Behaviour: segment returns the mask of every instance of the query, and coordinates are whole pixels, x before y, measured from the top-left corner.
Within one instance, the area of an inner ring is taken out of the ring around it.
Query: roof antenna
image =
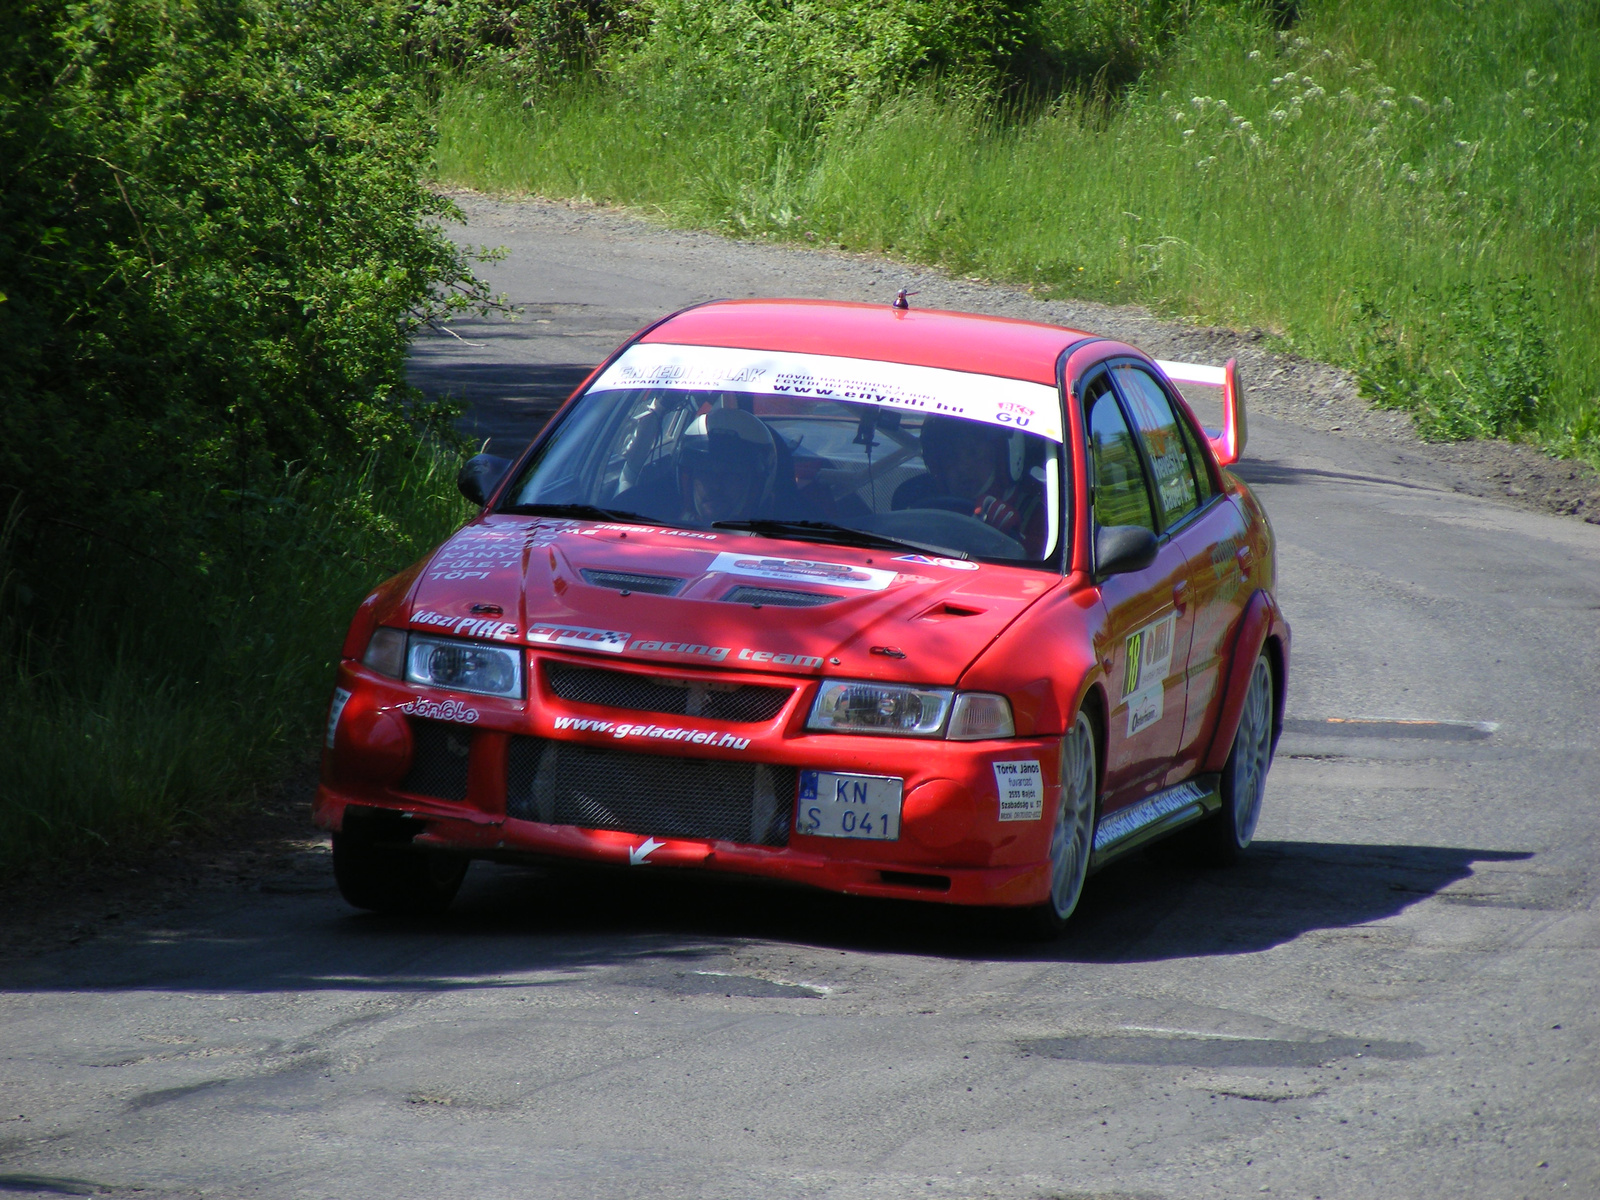
[[[905,287],[898,290],[895,300],[892,302],[892,308],[903,311],[909,310],[910,306],[909,301],[909,297],[920,293],[916,291],[908,291]]]

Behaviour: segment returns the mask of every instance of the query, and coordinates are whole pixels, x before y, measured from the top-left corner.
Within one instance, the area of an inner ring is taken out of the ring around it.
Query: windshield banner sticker
[[[1164,712],[1164,684],[1171,665],[1176,618],[1175,612],[1128,634],[1125,645],[1125,670],[1121,694],[1127,705],[1127,736],[1131,737],[1159,722]]]
[[[878,591],[888,587],[897,576],[897,572],[815,561],[763,557],[755,555],[724,552],[717,555],[706,570],[711,571],[787,582],[819,584],[859,590]]]
[[[531,642],[611,653],[622,653],[625,649],[631,633],[553,624],[535,624],[528,629],[527,640]]]
[[[992,764],[998,795],[1000,821],[1037,820],[1042,817],[1044,793],[1041,764],[1036,760],[997,762]]]
[[[618,358],[589,389],[593,392],[652,388],[682,391],[716,390],[766,395],[790,395],[948,415],[1033,433],[1061,443],[1061,406],[1055,387],[1027,381],[939,368],[824,355],[637,342]]]

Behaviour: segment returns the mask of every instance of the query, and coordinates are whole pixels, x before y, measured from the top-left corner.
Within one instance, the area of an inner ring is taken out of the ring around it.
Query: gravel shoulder
[[[466,321],[456,328],[473,346],[439,334],[417,339],[413,374],[424,388],[464,390],[469,402],[495,404],[494,386],[549,411],[582,376],[561,375],[534,386],[497,375],[488,365],[503,357],[508,336],[527,342],[515,352],[529,362],[593,364],[633,330],[624,323],[595,328],[594,307],[630,309],[639,326],[685,304],[720,297],[765,295],[889,301],[900,286],[916,293],[913,305],[1047,321],[1124,340],[1160,358],[1216,363],[1237,358],[1251,410],[1355,443],[1381,443],[1384,458],[1401,466],[1413,482],[1600,524],[1600,474],[1583,462],[1554,459],[1531,445],[1495,441],[1443,444],[1422,441],[1407,414],[1375,410],[1359,397],[1350,371],[1273,350],[1261,331],[1224,329],[1160,317],[1142,308],[1036,297],[1026,290],[871,255],[785,243],[731,239],[714,233],[672,228],[635,211],[525,197],[492,197],[460,190],[448,193],[468,217],[466,229],[451,229],[461,244],[505,247],[508,258],[484,267],[483,275],[524,312],[515,320]],[[571,284],[578,273],[605,292],[594,306],[571,303]]]

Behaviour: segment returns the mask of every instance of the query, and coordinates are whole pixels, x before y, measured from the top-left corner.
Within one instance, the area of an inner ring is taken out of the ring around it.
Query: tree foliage
[[[10,552],[21,598],[57,599],[83,583],[76,567],[94,556],[84,543],[119,546],[133,559],[159,559],[178,579],[203,574],[240,546],[238,521],[256,520],[290,463],[335,472],[354,469],[378,446],[411,440],[430,415],[404,384],[407,339],[418,324],[485,299],[468,263],[435,224],[454,210],[421,186],[429,133],[398,55],[397,12],[386,5],[333,0],[8,0],[0,45],[0,443],[0,504],[21,500]]]

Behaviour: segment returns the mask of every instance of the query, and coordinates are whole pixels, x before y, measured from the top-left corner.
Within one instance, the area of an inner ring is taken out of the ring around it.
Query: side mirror
[[[1095,544],[1096,573],[1099,578],[1144,570],[1155,561],[1160,546],[1154,533],[1143,526],[1110,526],[1097,529]]]
[[[458,488],[465,498],[481,507],[486,505],[490,496],[511,465],[510,460],[481,452],[468,460],[459,471],[457,479]]]

